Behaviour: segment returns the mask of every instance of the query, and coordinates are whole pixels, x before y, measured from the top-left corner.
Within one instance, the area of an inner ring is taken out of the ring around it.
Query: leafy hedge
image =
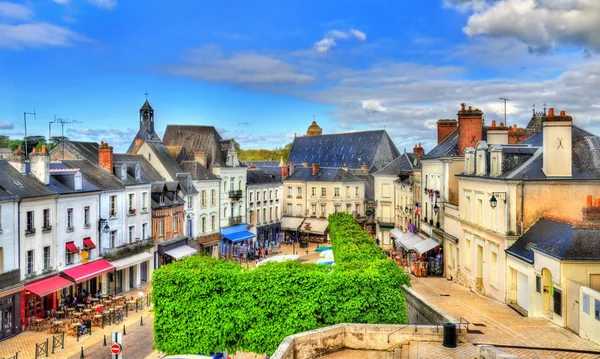
[[[406,323],[407,316],[402,285],[409,283],[409,279],[395,263],[388,260],[367,233],[363,232],[351,215],[337,214],[329,217],[331,242],[336,260],[336,266],[328,266],[295,262],[269,263],[250,270],[235,263],[198,255],[162,267],[153,273],[154,330],[155,348],[168,354],[195,354],[225,351],[232,352],[241,351],[272,354],[285,336],[338,323]]]

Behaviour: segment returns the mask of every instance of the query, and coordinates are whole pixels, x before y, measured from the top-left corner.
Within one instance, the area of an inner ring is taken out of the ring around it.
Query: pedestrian
[[[379,246],[380,245],[380,241],[378,237],[376,239],[376,245]]]

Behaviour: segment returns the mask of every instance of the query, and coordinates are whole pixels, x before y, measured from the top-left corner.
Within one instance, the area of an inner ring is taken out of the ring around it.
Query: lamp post
[[[496,197],[500,198],[505,204],[506,202],[506,192],[492,192],[492,194],[489,200],[490,205],[492,209],[495,209],[497,205],[498,202]]]
[[[103,218],[99,218],[99,223],[98,227],[99,233],[99,254],[101,255],[102,244],[102,240],[101,239],[102,233],[106,233],[110,232],[110,228],[108,224],[108,220]]]

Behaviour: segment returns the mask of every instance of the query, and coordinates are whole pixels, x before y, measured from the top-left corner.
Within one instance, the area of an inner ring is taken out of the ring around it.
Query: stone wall
[[[449,322],[453,323],[457,323],[458,321],[440,309],[429,303],[421,296],[410,288],[405,285],[404,284],[403,289],[405,293],[406,305],[408,312],[408,320],[410,324],[427,325],[432,325]]]

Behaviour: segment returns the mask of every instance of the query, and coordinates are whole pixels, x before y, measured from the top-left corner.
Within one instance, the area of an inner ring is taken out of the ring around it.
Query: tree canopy
[[[277,147],[273,150],[265,149],[239,149],[238,154],[240,161],[250,162],[251,161],[278,161],[282,158],[286,162],[293,143],[289,143],[283,147]]]
[[[295,262],[267,263],[254,269],[246,269],[236,263],[198,255],[162,267],[153,273],[154,333],[155,345],[157,349],[168,354],[205,354],[223,351],[233,352],[241,351],[272,354],[285,336],[339,323],[378,323],[399,324],[407,322],[407,313],[402,284],[409,284],[409,278],[395,262],[389,260],[366,232],[362,231],[352,215],[335,213],[329,217],[331,242],[336,260],[335,266],[330,266]]]

